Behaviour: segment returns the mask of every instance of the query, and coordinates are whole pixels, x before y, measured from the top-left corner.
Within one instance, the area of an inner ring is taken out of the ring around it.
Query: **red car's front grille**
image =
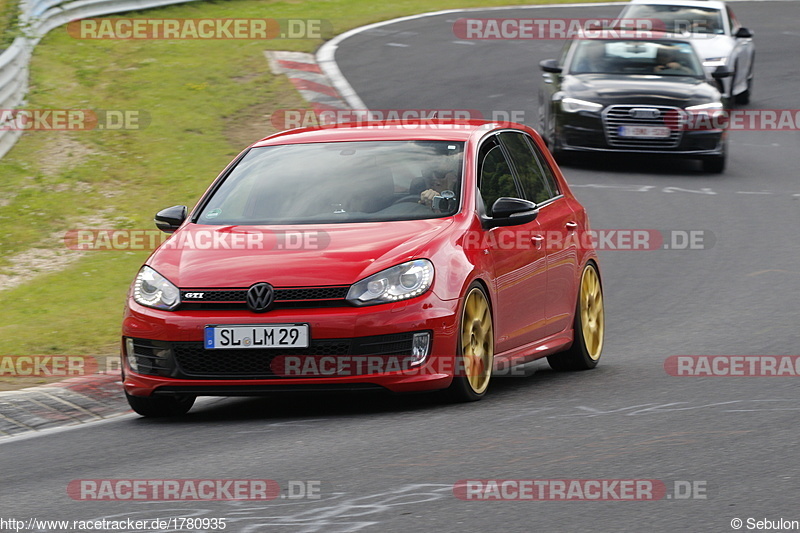
[[[275,299],[274,308],[298,308],[337,307],[349,305],[345,299],[350,286],[329,286],[325,287],[274,288]],[[181,290],[181,310],[226,310],[247,309],[246,300],[248,288],[213,289],[194,288]]]
[[[257,349],[237,350],[205,350],[202,342],[192,343],[173,343],[173,353],[179,369],[188,377],[208,377],[245,378],[254,376],[275,377],[271,365],[276,356],[297,354],[308,355],[347,355],[350,349],[350,339],[333,341],[316,341],[308,348],[296,350]]]

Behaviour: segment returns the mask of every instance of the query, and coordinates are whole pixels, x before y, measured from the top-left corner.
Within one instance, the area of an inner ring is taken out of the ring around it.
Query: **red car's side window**
[[[510,166],[503,153],[502,149],[496,140],[492,138],[483,145],[479,151],[479,176],[478,181],[479,197],[483,202],[486,215],[492,216],[491,207],[499,197],[520,197]]]
[[[499,137],[509,154],[521,186],[524,198],[538,204],[546,201],[553,196],[541,165],[532,149],[525,134],[518,132],[502,132]]]
[[[551,194],[550,198],[558,196],[562,193],[559,188],[552,169],[549,165],[545,157],[529,136],[524,136],[530,148],[534,153],[537,161],[541,168],[542,175],[548,186]]]

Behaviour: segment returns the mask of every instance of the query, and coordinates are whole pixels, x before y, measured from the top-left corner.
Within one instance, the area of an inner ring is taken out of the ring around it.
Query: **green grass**
[[[272,132],[267,115],[276,109],[308,107],[285,78],[272,75],[263,54],[266,49],[314,52],[322,40],[233,41],[93,41],[72,39],[63,27],[52,31],[37,47],[32,65],[28,108],[142,110],[149,114],[150,125],[139,131],[28,132],[0,164],[0,274],[9,273],[10,256],[31,248],[65,249],[57,238],[70,228],[152,228],[152,216],[158,209],[175,204],[192,205],[217,173],[247,144]],[[0,291],[0,306],[4,317],[0,326],[0,354],[60,354],[93,355],[116,352],[126,289],[148,252],[90,251],[65,269],[41,276],[17,288]],[[475,0],[405,0],[389,6],[370,0],[322,0],[300,1],[231,0],[185,4],[125,16],[176,18],[252,17],[329,19],[336,34],[357,26],[404,15],[447,8],[504,5],[509,1]],[[1,8],[12,0],[0,0]]]
[[[16,36],[17,32],[14,30],[19,12],[18,5],[18,0],[0,0],[0,50],[2,50],[10,44]]]

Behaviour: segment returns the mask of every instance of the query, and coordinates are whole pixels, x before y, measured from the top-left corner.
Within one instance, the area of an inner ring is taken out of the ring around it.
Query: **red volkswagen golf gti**
[[[366,123],[294,130],[272,135],[248,147],[218,176],[190,213],[184,205],[168,208],[155,215],[158,227],[171,235],[148,259],[131,286],[124,316],[122,346],[124,389],[132,409],[144,416],[175,416],[188,412],[197,396],[257,395],[277,391],[380,389],[401,392],[445,389],[455,400],[479,400],[487,391],[492,373],[546,356],[554,370],[587,369],[597,366],[604,339],[604,311],[599,269],[584,207],[577,201],[538,134],[524,125],[466,121],[424,121]]]

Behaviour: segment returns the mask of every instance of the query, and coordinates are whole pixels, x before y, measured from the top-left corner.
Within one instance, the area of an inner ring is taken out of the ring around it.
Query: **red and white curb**
[[[0,436],[9,436],[51,428],[99,420],[124,413],[130,410],[124,396],[119,372],[109,372],[68,379],[59,382],[13,391],[0,392]]]
[[[317,111],[328,110],[346,110],[351,108],[329,78],[319,66],[314,55],[309,53],[282,51],[266,51],[265,53],[273,73],[287,76],[292,84],[296,87],[305,100],[311,103],[313,109]]]

